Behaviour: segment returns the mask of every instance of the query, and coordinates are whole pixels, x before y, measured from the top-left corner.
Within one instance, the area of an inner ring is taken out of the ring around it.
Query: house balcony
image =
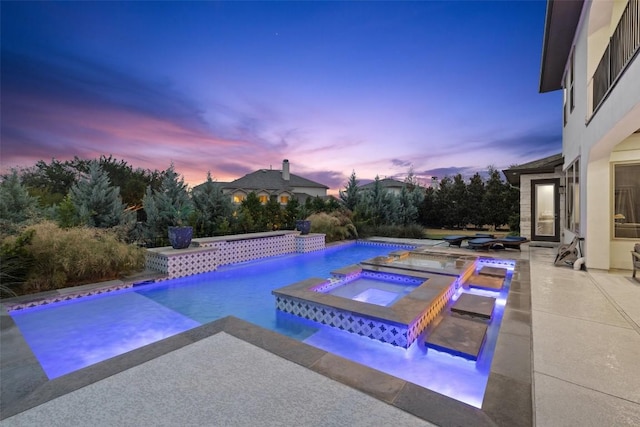
[[[589,80],[587,90],[588,97],[587,120],[588,123],[610,94],[630,64],[635,60],[640,47],[640,0],[629,0],[614,31],[609,38],[608,43],[591,79]]]

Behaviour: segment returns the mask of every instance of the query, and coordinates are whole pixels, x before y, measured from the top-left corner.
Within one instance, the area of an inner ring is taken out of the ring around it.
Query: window
[[[245,196],[241,194],[237,194],[233,196],[233,203],[238,204],[243,203],[241,202],[245,200]]]
[[[269,198],[267,195],[260,195],[259,198],[260,203],[265,204],[268,202]]]
[[[280,204],[287,204],[289,201],[289,196],[285,195],[281,195],[280,198]]]
[[[614,164],[613,180],[614,194],[613,216],[614,228],[614,238],[627,238],[636,239],[640,237],[640,180],[637,179],[640,175],[640,163]]]
[[[566,228],[579,235],[580,233],[580,159],[578,158],[565,170],[565,186],[566,190],[565,199],[565,215],[567,222]]]
[[[569,67],[570,67],[569,74],[569,94],[570,112],[574,111],[575,106],[574,87],[574,70],[575,66],[574,51],[572,50],[570,58],[570,62]]]

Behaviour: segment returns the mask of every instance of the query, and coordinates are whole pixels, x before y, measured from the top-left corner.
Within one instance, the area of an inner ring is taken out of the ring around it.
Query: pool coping
[[[354,388],[436,425],[475,425],[533,426],[532,338],[531,329],[531,292],[529,260],[518,259],[514,272],[481,410],[427,389],[373,369],[234,317],[229,316],[109,359],[52,380],[48,379],[11,317],[3,306],[0,313],[0,335],[1,420],[118,373],[218,333],[224,332],[334,380]],[[507,258],[507,253],[497,257]]]

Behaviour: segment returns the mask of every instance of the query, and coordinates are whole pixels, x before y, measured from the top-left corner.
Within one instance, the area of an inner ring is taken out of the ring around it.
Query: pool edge
[[[49,381],[4,306],[0,314],[2,333],[0,347],[2,354],[1,376],[2,380],[1,420],[123,371],[221,332],[228,334],[374,397],[436,425],[490,425],[533,426],[533,399],[530,266],[528,260],[518,259],[505,309],[505,319],[499,333],[497,346],[481,410],[442,395],[332,354],[231,316],[198,327]],[[508,323],[514,321],[506,317],[507,310],[520,313],[520,328],[510,328]],[[521,352],[530,356],[515,359],[507,357],[515,351],[513,345],[521,347]],[[8,377],[20,378],[20,385],[7,381]],[[388,388],[381,388],[376,384],[389,384],[394,392],[390,393]],[[13,384],[14,389],[7,390]]]

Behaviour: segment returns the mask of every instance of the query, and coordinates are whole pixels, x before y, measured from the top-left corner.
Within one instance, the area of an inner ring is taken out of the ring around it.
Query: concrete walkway
[[[262,347],[251,345],[252,339],[241,339],[222,332],[203,338],[198,338],[157,354],[135,354],[141,361],[133,367],[106,372],[97,380],[67,393],[53,392],[51,400],[3,420],[0,425],[222,425],[226,426],[263,425],[339,426],[346,425],[394,425],[399,426],[434,425],[383,401],[357,390],[376,386],[376,382],[358,375],[351,366],[350,374],[355,375],[353,388],[309,368],[310,364],[291,362],[262,348],[268,346],[283,348],[277,342],[263,343]],[[630,272],[575,271],[569,268],[552,266],[555,249],[524,246],[522,251],[489,252],[489,256],[500,256],[530,261],[531,285],[534,423],[540,426],[639,426],[640,419],[640,284],[629,279]],[[406,385],[393,399],[416,395]],[[445,415],[437,425],[454,425],[460,421],[447,420]],[[445,249],[454,253],[467,249]],[[298,357],[311,360],[311,354]],[[54,380],[48,392],[56,389]],[[385,389],[375,395],[384,395]]]
[[[630,271],[614,273],[594,270],[587,272],[552,266],[555,251],[532,247],[529,252],[531,265],[534,390],[536,423],[540,426],[640,426],[640,283],[630,280]]]

